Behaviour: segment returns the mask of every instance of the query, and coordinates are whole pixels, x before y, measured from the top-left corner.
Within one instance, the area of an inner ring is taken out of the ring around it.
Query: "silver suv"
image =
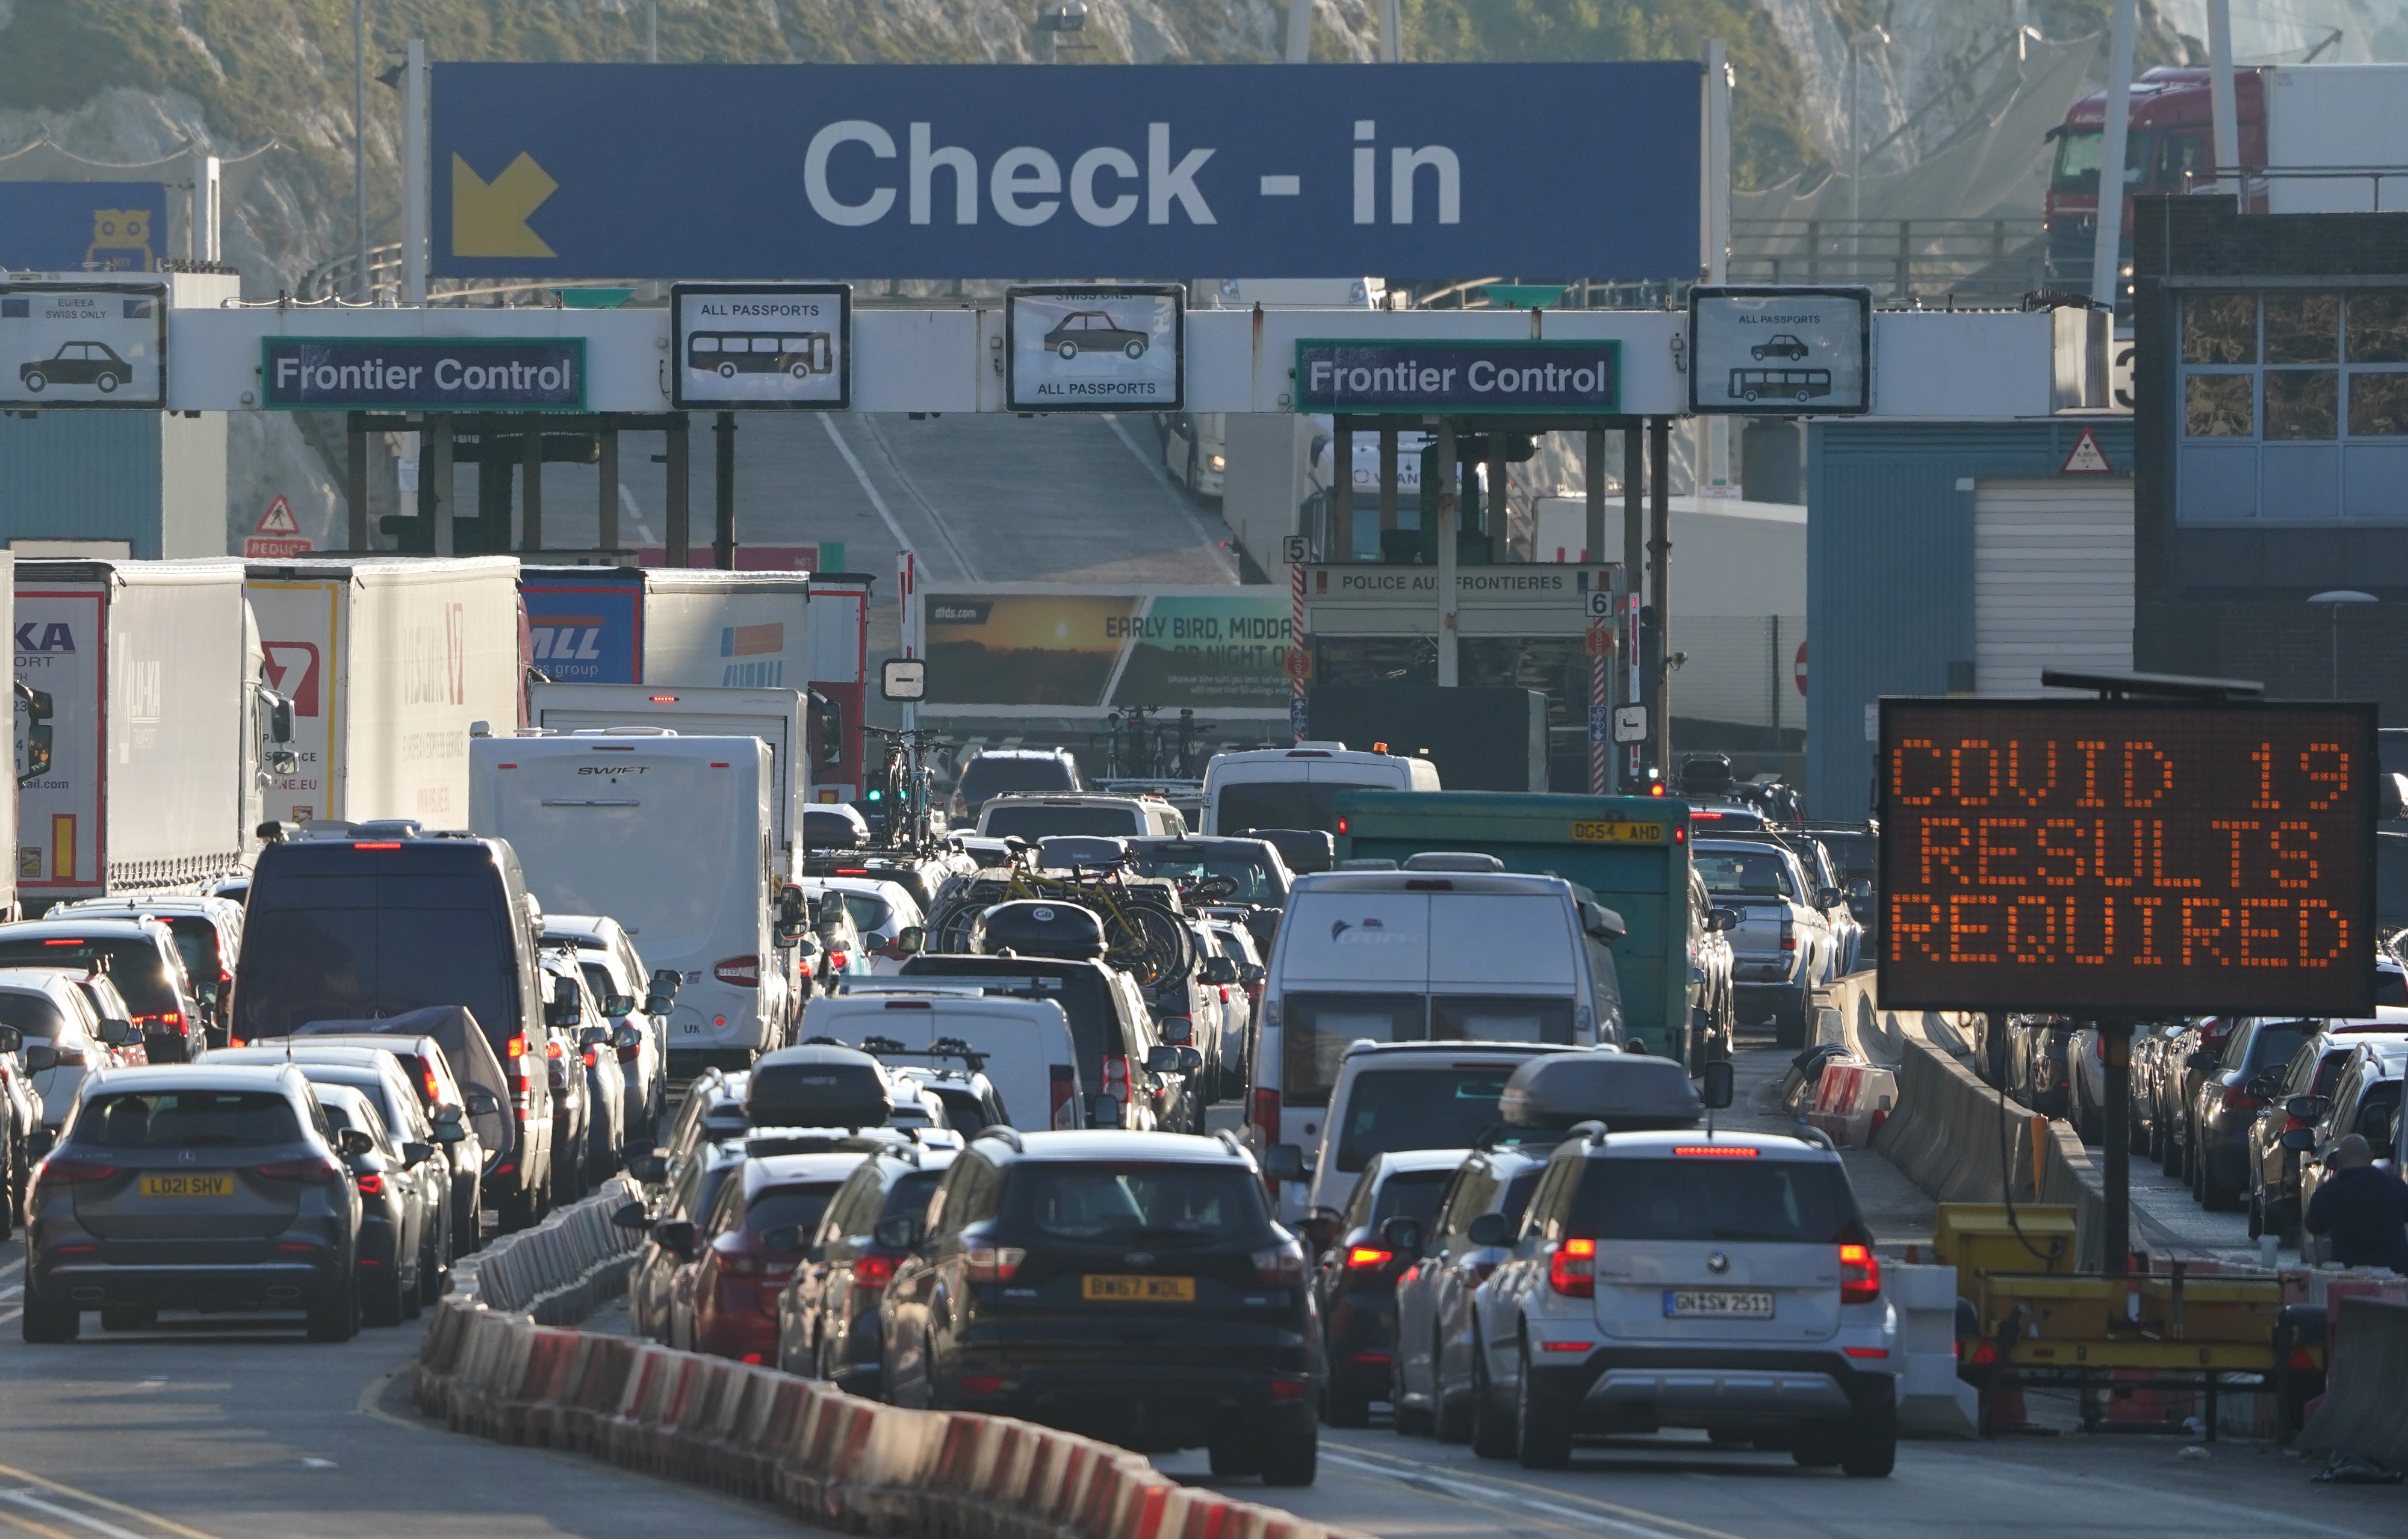
[[[1612,1133],[1591,1123],[1555,1149],[1509,1254],[1476,1296],[1472,1432],[1475,1453],[1542,1469],[1565,1466],[1577,1434],[1647,1433],[1665,1427],[1705,1429],[1718,1445],[1789,1449],[1799,1463],[1867,1477],[1889,1475],[1895,1461],[1899,1318],[1884,1293],[1881,1268],[1840,1157],[1819,1135],[1709,1133],[1693,1131]],[[1474,1244],[1502,1238],[1501,1215],[1484,1216],[1466,1236]]]

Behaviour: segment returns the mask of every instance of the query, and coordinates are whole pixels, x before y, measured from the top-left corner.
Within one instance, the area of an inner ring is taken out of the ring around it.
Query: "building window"
[[[2359,292],[2304,288],[2251,292],[2199,292],[2183,296],[2181,310],[2177,517],[2185,523],[2258,524],[2408,523],[2408,290]]]

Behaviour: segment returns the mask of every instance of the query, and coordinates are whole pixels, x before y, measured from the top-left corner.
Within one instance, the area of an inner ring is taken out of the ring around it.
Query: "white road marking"
[[[1638,1539],[1680,1539],[1681,1534],[1715,1535],[1719,1539],[1733,1539],[1717,1532],[1640,1510],[1601,1503],[1575,1508],[1522,1495],[1506,1489],[1434,1474],[1426,1469],[1408,1470],[1334,1453],[1325,1444],[1320,1454],[1321,1461],[1430,1489],[1473,1503],[1507,1503],[1527,1510],[1612,1530]],[[1658,1519],[1672,1526],[1667,1527],[1614,1517],[1612,1513],[1629,1514],[1631,1518]]]
[[[980,578],[975,567],[955,539],[949,526],[933,503],[919,488],[916,482],[901,464],[885,435],[880,430],[875,414],[862,414],[856,423],[877,446],[896,479],[918,505],[954,559],[964,580],[976,582]]]
[[[1223,544],[1211,536],[1189,502],[1185,492],[1173,481],[1156,456],[1148,456],[1121,422],[1119,413],[1106,413],[1103,418],[1113,434],[1144,466],[1164,490],[1168,500],[1194,533],[1199,545],[1211,554],[1229,583],[1238,582],[1240,575],[1237,564]]]
[[[148,1539],[145,1536],[71,1508],[48,1502],[21,1489],[0,1492],[0,1498],[18,1505],[86,1527],[108,1539]]]
[[[882,496],[875,487],[853,450],[836,427],[832,416],[819,413],[817,419],[901,549],[908,550],[917,549],[914,544],[904,533]]]

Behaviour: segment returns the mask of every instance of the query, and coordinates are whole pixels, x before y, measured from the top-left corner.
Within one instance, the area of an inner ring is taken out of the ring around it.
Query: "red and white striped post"
[[[918,628],[916,570],[915,553],[907,548],[897,552],[898,573],[897,590],[901,650],[905,659],[917,658]],[[916,727],[916,705],[907,701],[902,707],[903,726],[908,731]]]
[[[1291,550],[1291,636],[1287,668],[1291,682],[1291,724],[1294,742],[1300,743],[1306,739],[1308,720],[1307,691],[1309,655],[1306,649],[1305,612],[1306,576],[1302,551]]]
[[[1613,634],[1611,620],[1592,620],[1586,634],[1586,648],[1590,663],[1589,760],[1589,792],[1595,796],[1607,793],[1611,732],[1607,725],[1608,673],[1613,649]]]

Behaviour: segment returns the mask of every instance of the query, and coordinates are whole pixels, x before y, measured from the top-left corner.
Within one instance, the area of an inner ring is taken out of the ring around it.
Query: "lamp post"
[[[1890,39],[1885,29],[1873,26],[1850,37],[1847,43],[1849,64],[1849,125],[1850,172],[1849,192],[1851,281],[1855,280],[1861,255],[1861,179],[1863,169],[1861,114],[1861,69],[1864,53],[1886,49]]]
[[[2327,607],[2330,621],[2330,697],[2336,701],[2340,698],[2339,686],[2339,652],[2338,636],[2339,616],[2344,606],[2377,604],[2377,596],[2363,591],[2348,590],[2337,590],[2320,592],[2311,596],[2307,602]]]
[[[1067,3],[1048,4],[1040,9],[1034,22],[1035,28],[1045,35],[1047,47],[1046,64],[1056,63],[1061,35],[1083,31],[1088,10],[1082,0],[1067,0]]]

